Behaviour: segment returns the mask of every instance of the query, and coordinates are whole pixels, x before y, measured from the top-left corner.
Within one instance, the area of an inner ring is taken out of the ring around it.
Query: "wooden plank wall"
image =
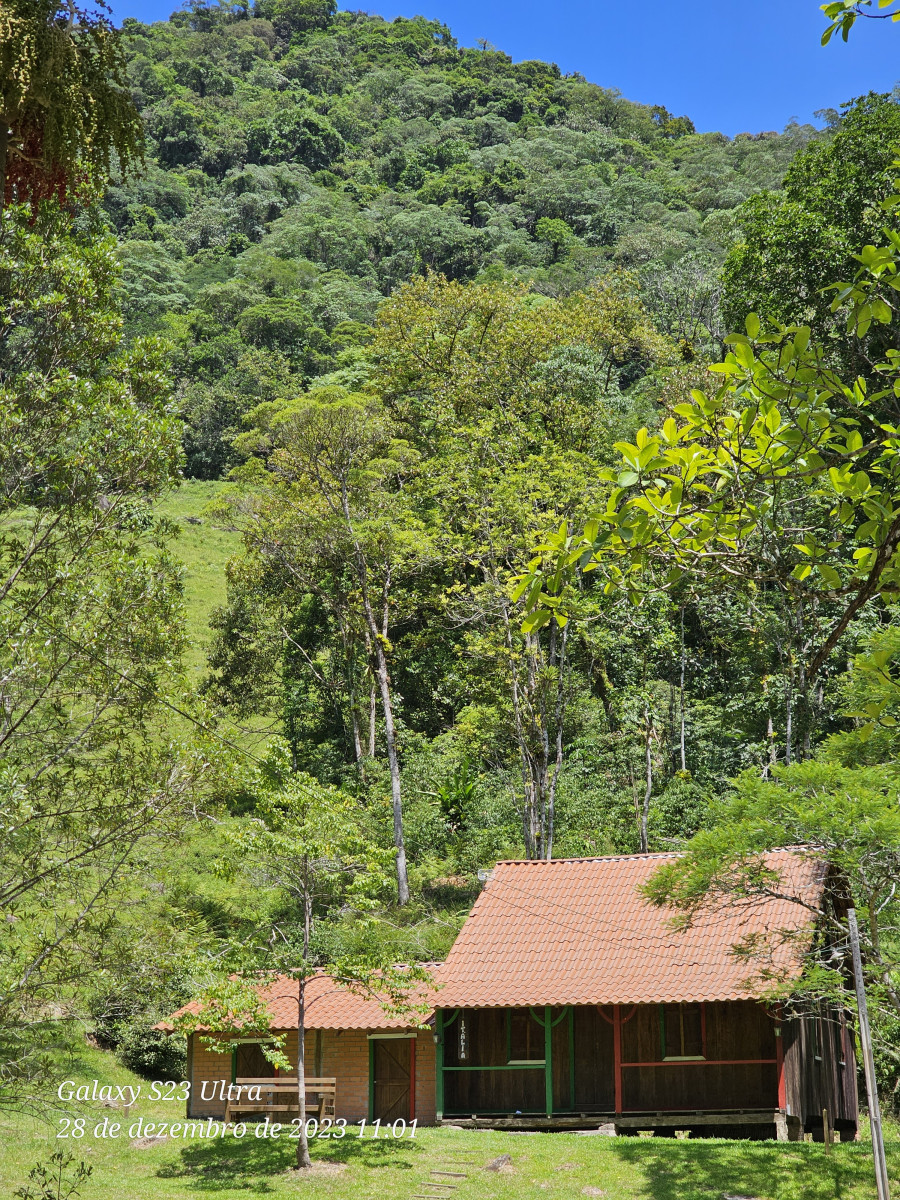
[[[623,1065],[622,1111],[778,1109],[778,1076],[775,1019],[760,1003],[747,1003],[707,1003],[705,1015],[706,1063],[662,1063],[659,1005],[622,1007],[622,1057]],[[568,1015],[553,1028],[553,1077],[554,1111],[561,1115],[568,1112],[614,1113],[615,1104],[614,1028],[612,1007],[575,1006],[573,1016],[575,1088],[571,1090],[572,1058]],[[546,1111],[545,1082],[542,1068],[524,1070],[446,1071],[444,1078],[444,1111],[449,1114],[532,1114]],[[507,1059],[506,1010],[497,1009],[463,1010],[445,1033],[444,1062],[447,1067],[462,1065],[459,1056],[459,1020],[465,1021],[468,1066],[505,1066]],[[554,1019],[563,1010],[553,1009]]]
[[[611,1009],[605,1010],[606,1016],[596,1007],[576,1007],[574,1011],[575,1067],[575,1110],[587,1112],[614,1112],[615,1103],[614,1048],[614,1034]]]
[[[792,1114],[798,1116],[808,1132],[822,1127],[822,1110],[827,1107],[833,1127],[845,1131],[856,1130],[858,1118],[857,1076],[853,1036],[844,1012],[822,1003],[812,1010],[786,1019],[784,1025],[786,1099]]]
[[[775,1022],[761,1005],[751,1002],[705,1004],[706,1047],[704,1063],[623,1066],[623,1111],[640,1111],[690,1109],[713,1111],[737,1109],[776,1109],[778,1105]],[[659,1006],[647,1005],[623,1011],[622,1040],[622,1064],[660,1063],[661,1049]],[[763,1063],[748,1061],[760,1059],[773,1060]],[[723,1059],[727,1065],[713,1065]]]
[[[525,1070],[447,1071],[444,1077],[444,1112],[457,1114],[540,1113],[545,1110],[545,1081],[543,1067]],[[467,1009],[460,1011],[459,1016],[447,1029],[444,1036],[444,1065],[450,1067],[463,1065],[459,1055],[459,1021],[465,1020],[469,1064],[483,1066],[501,1066],[507,1063],[506,1009]]]

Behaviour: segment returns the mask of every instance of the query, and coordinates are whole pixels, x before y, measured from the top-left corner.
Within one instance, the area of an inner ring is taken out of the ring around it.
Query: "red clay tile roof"
[[[498,862],[444,964],[435,974],[442,984],[437,1003],[442,1007],[497,1007],[538,1005],[655,1003],[752,999],[761,992],[749,979],[754,967],[732,954],[732,946],[750,934],[771,930],[803,930],[813,922],[809,911],[791,900],[764,899],[720,905],[697,917],[690,930],[672,932],[669,911],[649,906],[636,891],[671,854],[651,854],[579,860]],[[813,856],[794,851],[775,851],[766,856],[768,864],[781,872],[787,894],[816,902],[822,891],[824,868]],[[767,965],[793,979],[799,972],[797,940],[780,943]]]
[[[307,1030],[325,1029],[406,1030],[414,1027],[415,1021],[407,1017],[399,1018],[389,1015],[376,1000],[353,994],[322,973],[318,973],[307,981],[305,999],[305,1026]],[[272,1016],[273,1030],[296,1029],[298,1006],[298,983],[287,977],[281,977],[262,991]],[[156,1028],[171,1030],[174,1018],[186,1012],[199,1012],[199,1003],[195,1001],[182,1007],[167,1020],[159,1023]]]

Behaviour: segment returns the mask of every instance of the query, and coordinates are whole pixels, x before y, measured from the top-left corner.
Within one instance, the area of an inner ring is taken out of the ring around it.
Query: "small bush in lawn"
[[[29,1182],[16,1190],[13,1195],[21,1200],[67,1200],[81,1194],[81,1187],[90,1176],[93,1168],[82,1161],[75,1165],[74,1156],[57,1149],[46,1162],[36,1164],[29,1173]]]
[[[175,1037],[135,1021],[121,1032],[116,1054],[121,1063],[138,1074],[151,1079],[180,1080],[185,1077],[186,1069],[185,1040],[183,1036]]]

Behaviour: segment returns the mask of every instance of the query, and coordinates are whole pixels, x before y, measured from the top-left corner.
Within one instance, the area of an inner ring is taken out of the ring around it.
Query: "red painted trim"
[[[782,1006],[779,1005],[776,1021],[776,1053],[778,1088],[778,1105],[780,1110],[785,1111],[787,1107],[786,1090],[786,1081],[784,1064]]]
[[[778,1058],[772,1059],[721,1060],[679,1059],[673,1059],[660,1061],[638,1062],[623,1062],[619,1064],[622,1068],[651,1067],[716,1066],[725,1065],[769,1065],[778,1063]]]
[[[410,1042],[410,1121],[415,1120],[416,1116],[416,1055],[417,1037],[413,1037]]]
[[[615,1093],[615,1110],[617,1114],[622,1112],[622,1057],[621,1034],[621,1009],[619,1005],[614,1005],[614,1071]]]
[[[681,1114],[685,1116],[685,1126],[690,1126],[690,1116],[698,1114],[698,1110],[687,1110],[683,1108],[669,1109],[665,1108],[661,1109],[636,1109],[626,1110],[622,1115],[634,1115],[670,1113]],[[704,1115],[738,1113],[768,1113],[772,1112],[771,1108],[755,1108],[737,1109],[718,1108],[701,1110]]]
[[[601,1017],[608,1023],[615,1026],[615,1016],[609,1018],[603,1010],[605,1006],[596,1006]],[[638,1006],[637,1004],[632,1006],[630,1011],[626,1017],[622,1018],[622,1023],[624,1023],[631,1019],[634,1015]],[[612,1005],[614,1012],[620,1006]]]

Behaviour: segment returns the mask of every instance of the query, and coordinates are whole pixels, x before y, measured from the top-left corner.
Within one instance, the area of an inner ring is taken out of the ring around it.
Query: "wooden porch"
[[[852,1053],[847,1054],[845,1022],[840,1014],[816,1021],[819,1069],[811,1073],[799,1048],[812,1036],[801,1021],[782,1022],[780,1013],[754,1001],[710,1003],[439,1010],[437,1014],[438,1058],[438,1121],[447,1124],[515,1129],[588,1129],[609,1123],[621,1134],[649,1130],[671,1136],[680,1129],[692,1134],[792,1139],[823,1125],[822,1110],[827,1109],[829,1125],[842,1136],[856,1132],[856,1100]]]
[[[610,1136],[635,1136],[644,1132],[651,1132],[658,1136],[675,1137],[679,1132],[691,1137],[720,1136],[771,1138],[781,1141],[799,1141],[803,1131],[798,1117],[789,1117],[778,1111],[756,1111],[712,1112],[698,1112],[645,1114],[640,1116],[609,1113],[585,1113],[570,1115],[506,1117],[443,1117],[440,1125],[471,1129],[494,1129],[525,1132],[538,1131],[565,1131],[592,1132],[603,1126],[611,1126]]]

